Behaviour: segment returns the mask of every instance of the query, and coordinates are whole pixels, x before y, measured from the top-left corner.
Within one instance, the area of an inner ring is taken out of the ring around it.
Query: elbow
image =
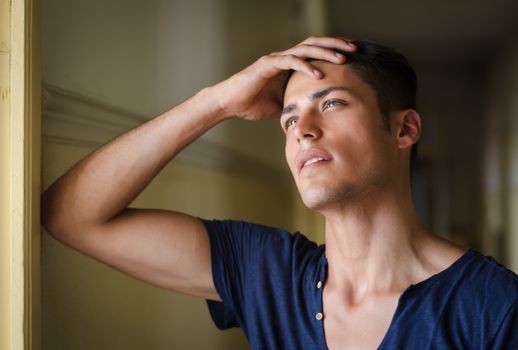
[[[66,196],[60,196],[58,191],[54,191],[51,187],[44,192],[41,196],[41,224],[47,233],[56,239],[67,245],[78,248],[83,244],[86,238],[85,232],[91,231],[91,225],[87,224],[80,214],[81,210],[76,207]]]
[[[60,239],[66,234],[67,230],[67,224],[65,219],[66,215],[60,207],[58,201],[52,193],[53,192],[49,189],[43,193],[41,197],[41,224],[46,231],[55,238]]]

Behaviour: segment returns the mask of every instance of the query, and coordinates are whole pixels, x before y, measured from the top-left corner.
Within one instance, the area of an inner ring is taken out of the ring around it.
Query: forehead
[[[374,92],[372,88],[360,78],[360,77],[349,65],[343,64],[337,64],[321,61],[312,61],[311,64],[321,71],[325,76],[321,79],[316,79],[300,72],[295,72],[290,78],[286,86],[284,97],[284,105],[294,102],[298,98],[310,96],[315,91],[326,88],[330,86],[341,86],[346,88],[358,97],[362,97],[374,96]]]

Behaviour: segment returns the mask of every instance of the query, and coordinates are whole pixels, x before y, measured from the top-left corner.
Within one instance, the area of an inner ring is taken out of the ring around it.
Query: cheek
[[[342,132],[334,134],[332,142],[330,143],[334,145],[336,153],[348,167],[348,171],[358,170],[365,165],[367,167],[373,156],[379,153],[378,141],[375,140],[376,135],[374,135],[366,129],[362,127],[357,127],[351,126],[346,129],[342,129]]]
[[[286,139],[285,150],[285,158],[288,165],[288,166],[293,174],[295,174],[296,150],[292,141],[291,143],[287,135]]]

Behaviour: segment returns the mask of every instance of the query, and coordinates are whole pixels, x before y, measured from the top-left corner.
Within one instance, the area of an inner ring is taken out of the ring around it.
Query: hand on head
[[[309,60],[322,60],[338,64],[345,63],[346,57],[338,51],[352,52],[356,50],[356,46],[349,39],[334,37],[310,37],[294,47],[281,52],[275,52],[262,57],[242,71],[215,86],[220,104],[219,108],[228,116],[234,116],[249,120],[271,119],[279,117],[282,107],[283,77],[291,71],[298,71],[318,79],[324,76]]]

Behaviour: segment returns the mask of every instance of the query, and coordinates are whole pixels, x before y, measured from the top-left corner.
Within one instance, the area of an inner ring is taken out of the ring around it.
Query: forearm
[[[148,122],[120,136],[97,150],[81,161],[58,180],[43,194],[42,217],[44,226],[53,233],[60,231],[69,231],[101,224],[109,221],[125,209],[131,202],[175,155],[213,126],[226,118],[216,102],[217,94],[213,94],[212,87],[203,90],[183,103]]]

